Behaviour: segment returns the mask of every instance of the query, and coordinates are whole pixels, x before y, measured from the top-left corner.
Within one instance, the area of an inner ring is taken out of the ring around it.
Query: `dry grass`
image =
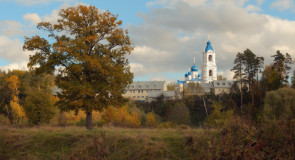
[[[57,127],[45,126],[29,128],[15,128],[4,126],[0,126],[0,159],[74,159],[72,160],[81,159],[191,159],[185,153],[183,149],[188,135],[202,133],[203,129],[151,129],[141,128],[136,129],[112,127],[95,128],[89,131],[82,127]]]

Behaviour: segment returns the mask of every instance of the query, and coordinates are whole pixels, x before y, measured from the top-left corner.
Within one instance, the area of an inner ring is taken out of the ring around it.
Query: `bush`
[[[190,123],[190,114],[188,109],[184,103],[177,102],[179,103],[176,103],[168,114],[168,120],[173,122],[177,124],[184,124],[189,125]]]
[[[222,127],[229,121],[233,114],[233,110],[225,111],[222,112],[223,107],[221,103],[214,103],[213,105],[214,111],[208,116],[207,121],[207,125],[210,127],[216,128],[217,127]]]
[[[146,116],[146,126],[149,127],[156,127],[157,125],[156,116],[153,112],[149,112]]]
[[[121,107],[119,108],[115,108],[111,106],[110,106],[102,112],[102,117],[101,121],[105,124],[110,123],[114,124],[115,126],[128,127],[139,127],[141,124],[141,119],[142,119],[139,112],[135,110],[131,111],[127,110],[130,109],[126,106]]]

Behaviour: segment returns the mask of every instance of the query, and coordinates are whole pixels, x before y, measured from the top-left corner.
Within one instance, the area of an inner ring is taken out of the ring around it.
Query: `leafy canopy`
[[[98,10],[95,6],[78,6],[60,10],[59,14],[59,18],[56,23],[44,22],[39,23],[37,28],[48,33],[48,38],[46,39],[37,35],[30,38],[26,38],[24,46],[24,50],[35,51],[34,55],[30,56],[28,67],[35,69],[37,74],[46,73],[52,73],[57,72],[56,85],[63,90],[58,96],[60,100],[57,104],[63,110],[74,110],[77,112],[83,110],[90,113],[94,110],[100,110],[110,104],[117,104],[124,101],[122,94],[126,86],[132,82],[133,75],[130,71],[126,55],[130,54],[133,48],[128,35],[128,32],[119,27],[123,21],[118,21],[116,16],[107,11],[103,12]]]

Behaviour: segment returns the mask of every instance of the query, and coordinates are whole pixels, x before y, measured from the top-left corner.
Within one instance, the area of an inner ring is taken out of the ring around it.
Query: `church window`
[[[209,55],[208,60],[211,61],[212,61],[212,55]]]
[[[225,85],[225,83],[222,84]]]
[[[213,74],[212,70],[209,70],[209,76],[212,76]]]

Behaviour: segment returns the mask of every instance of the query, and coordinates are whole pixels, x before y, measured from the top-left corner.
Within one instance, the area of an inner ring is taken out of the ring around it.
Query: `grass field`
[[[105,128],[95,128],[89,131],[82,127],[51,127],[29,128],[22,128],[0,127],[0,159],[28,159],[32,160],[37,159],[115,159],[191,159],[190,153],[186,151],[185,145],[190,136],[193,135],[204,134],[204,130],[200,129],[135,129],[115,128],[111,127]]]

